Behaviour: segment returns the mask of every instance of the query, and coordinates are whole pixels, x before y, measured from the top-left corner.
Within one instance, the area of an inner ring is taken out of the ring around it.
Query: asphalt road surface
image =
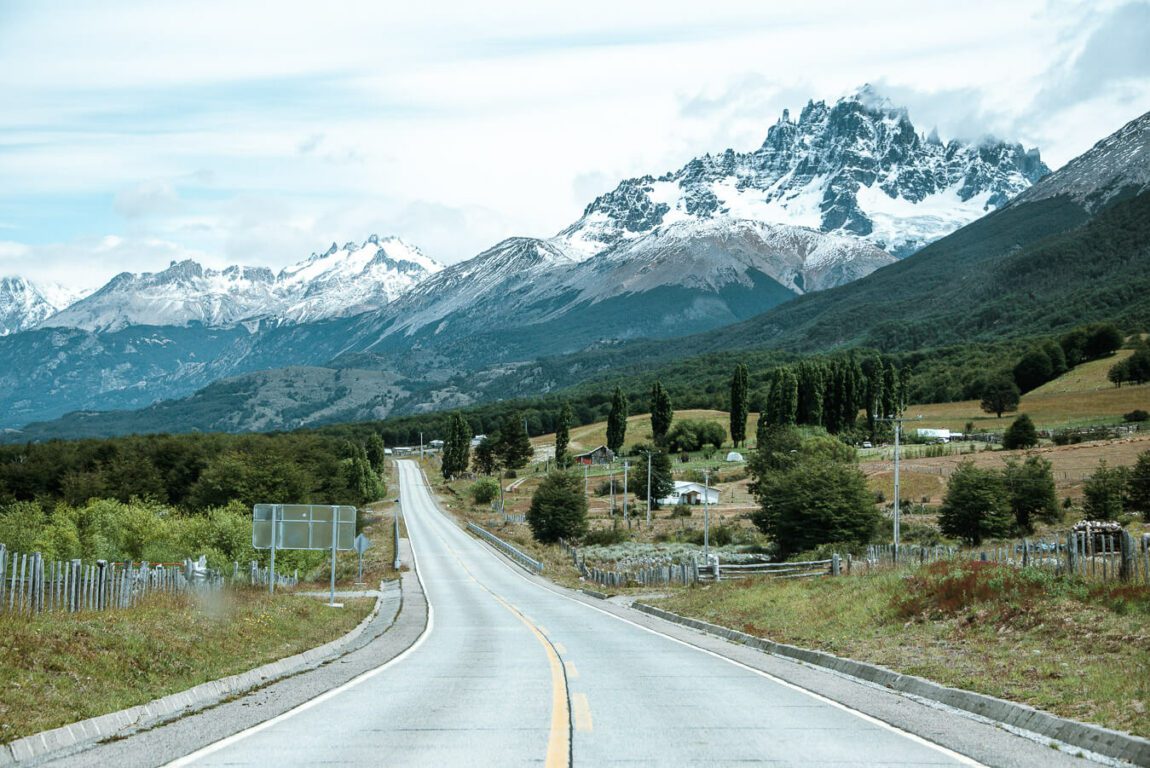
[[[399,462],[402,508],[429,607],[427,628],[410,649],[386,664],[269,721],[194,752],[172,765],[234,766],[335,765],[453,766],[458,765],[764,765],[829,766],[1027,764],[1058,765],[1069,756],[948,712],[944,712],[820,671],[789,665],[816,682],[801,688],[769,673],[652,629],[532,580],[439,513],[414,462]],[[920,733],[932,730],[941,736],[929,741],[858,710],[882,706],[883,696]],[[958,744],[978,761],[936,743]],[[829,697],[862,703],[849,708]]]

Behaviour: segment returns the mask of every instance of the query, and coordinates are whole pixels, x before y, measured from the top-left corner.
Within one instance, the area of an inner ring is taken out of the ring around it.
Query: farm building
[[[684,481],[674,481],[674,489],[670,495],[659,500],[660,506],[673,506],[679,504],[701,505],[705,500],[712,505],[720,502],[720,492],[714,488],[708,488],[703,484]]]
[[[573,457],[577,463],[589,465],[600,465],[607,464],[613,461],[615,457],[615,453],[604,445],[600,446],[583,454],[578,454]]]

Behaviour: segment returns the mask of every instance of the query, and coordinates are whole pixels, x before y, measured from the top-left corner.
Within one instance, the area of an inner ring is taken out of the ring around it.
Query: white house
[[[674,489],[670,495],[659,500],[660,506],[673,506],[679,504],[699,505],[704,503],[704,497],[709,504],[719,504],[720,493],[715,487],[708,488],[704,484],[682,481],[674,481]]]

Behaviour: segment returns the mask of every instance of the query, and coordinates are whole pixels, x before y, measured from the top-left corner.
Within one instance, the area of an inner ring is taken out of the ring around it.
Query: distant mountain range
[[[865,88],[833,104],[809,102],[795,122],[785,112],[758,150],[697,158],[672,174],[628,180],[591,203],[579,220],[552,238],[511,238],[464,262],[443,269],[394,237],[333,248],[281,273],[235,266],[218,273],[184,261],[156,274],[120,275],[96,293],[36,322],[36,328],[0,340],[0,426],[13,427],[78,409],[132,408],[187,394],[214,381],[254,371],[301,366],[391,371],[386,400],[357,406],[376,417],[468,403],[504,388],[500,378],[540,357],[614,347],[627,341],[681,337],[744,321],[776,306],[857,280],[1002,205],[1048,172],[1036,151],[1000,141],[946,142],[917,131],[906,114]],[[298,402],[280,418],[265,412],[261,424],[287,428],[319,418]],[[541,393],[562,384],[539,377],[526,385]]]
[[[328,250],[274,274],[269,268],[233,266],[220,271],[206,269],[194,261],[173,262],[169,268],[157,273],[121,273],[101,289],[40,321],[39,328],[61,327],[103,332],[115,331],[130,326],[184,326],[194,323],[217,328],[252,322],[305,323],[380,309],[417,283],[440,270],[442,266],[399,238],[371,236],[363,244],[348,243],[340,248],[334,242]]]

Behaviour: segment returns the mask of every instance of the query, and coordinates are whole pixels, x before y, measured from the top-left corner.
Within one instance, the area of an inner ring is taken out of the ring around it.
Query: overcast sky
[[[699,153],[755,149],[783,108],[799,109],[810,98],[832,101],[867,81],[907,109],[921,131],[936,127],[944,139],[992,134],[1038,147],[1054,169],[1150,107],[1150,2],[1066,2],[1062,0],[857,2],[681,2],[490,0],[481,3],[203,0],[192,2],[97,0],[4,0],[0,13],[0,273],[95,286],[119,271],[156,271],[185,256],[215,268],[234,263],[283,267],[337,242],[362,241],[371,233],[400,235],[442,262],[461,261],[508,235],[550,236],[579,217],[585,204],[626,177],[672,170]]]

